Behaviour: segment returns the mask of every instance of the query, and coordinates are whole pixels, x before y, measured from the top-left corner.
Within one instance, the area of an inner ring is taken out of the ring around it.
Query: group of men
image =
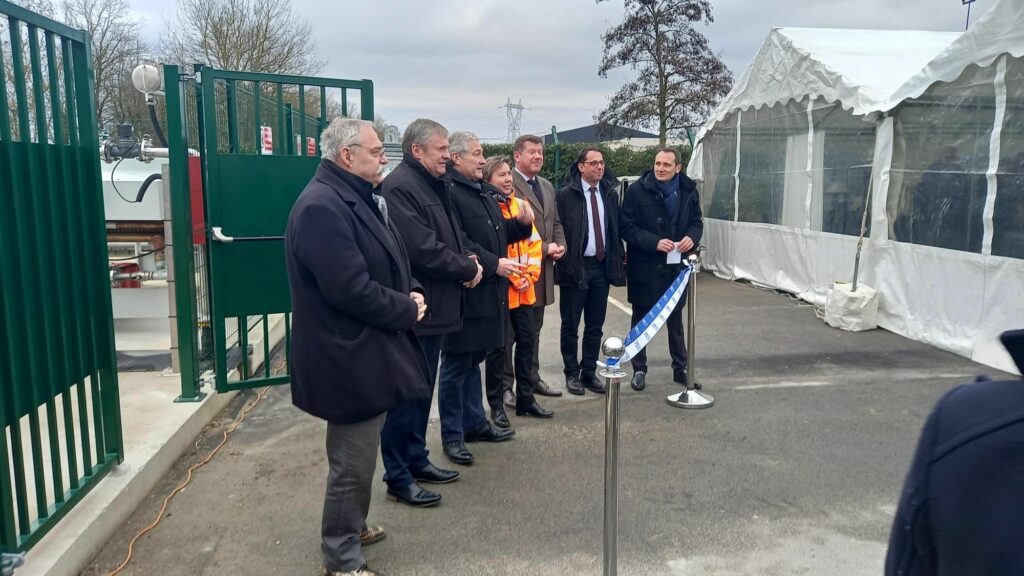
[[[323,574],[370,575],[361,547],[383,538],[383,529],[366,525],[378,445],[383,456],[388,499],[419,508],[436,505],[442,496],[420,485],[455,482],[460,473],[435,466],[428,458],[426,435],[434,385],[438,379],[443,451],[452,463],[469,465],[475,460],[466,442],[502,442],[514,436],[504,405],[513,406],[517,415],[550,419],[554,413],[538,404],[536,397],[562,395],[540,378],[538,345],[545,307],[555,303],[555,284],[559,285],[560,347],[567,392],[577,395],[606,392],[596,372],[610,286],[627,285],[635,324],[653,307],[679,271],[684,256],[699,244],[703,227],[695,185],[682,174],[680,153],[669,147],[657,153],[653,168],[628,188],[620,204],[617,180],[607,171],[602,153],[596,148],[583,149],[558,191],[540,174],[544,160],[542,139],[526,135],[516,140],[513,159],[485,160],[479,139],[467,132],[449,133],[439,122],[415,120],[403,134],[403,161],[385,178],[380,178],[388,158],[371,122],[335,118],[321,136],[322,164],[293,207],[286,232],[286,255],[293,309],[290,373],[294,404],[326,422],[329,475],[322,521]],[[507,257],[509,244],[539,237],[540,271],[532,286],[535,298],[509,315],[509,277],[523,272],[526,264]],[[687,368],[680,305],[672,312],[667,325],[674,380],[685,384]],[[484,177],[485,168],[504,163],[512,169],[513,191],[506,197]],[[646,354],[634,355],[632,387],[641,391],[646,385]],[[483,406],[481,364],[486,358],[489,422]],[[516,210],[502,212],[499,203],[515,204]],[[579,326],[584,323],[581,349]]]

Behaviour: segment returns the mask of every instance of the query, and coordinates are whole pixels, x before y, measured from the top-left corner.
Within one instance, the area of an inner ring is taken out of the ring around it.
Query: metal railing
[[[123,451],[108,271],[89,35],[0,0],[0,82],[6,102],[0,108],[0,286],[0,456],[0,552],[23,551],[31,547],[109,470],[123,458]]]

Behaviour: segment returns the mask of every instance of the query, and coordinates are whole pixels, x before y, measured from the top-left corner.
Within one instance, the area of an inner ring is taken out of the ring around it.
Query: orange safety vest
[[[542,242],[537,229],[533,225],[531,235],[528,239],[510,243],[507,250],[507,257],[527,266],[525,274],[513,273],[509,275],[509,309],[514,309],[522,305],[531,305],[535,303],[536,299],[534,284],[538,281],[541,272]],[[520,211],[513,191],[507,198],[499,202],[504,218],[516,218]],[[521,292],[515,289],[515,285],[519,284],[524,277],[529,283],[527,289]]]

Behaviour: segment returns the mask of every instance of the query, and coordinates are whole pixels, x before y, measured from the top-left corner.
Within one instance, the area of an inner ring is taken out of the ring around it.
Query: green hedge
[[[602,151],[609,170],[616,176],[638,176],[653,167],[654,158],[660,147],[654,146],[636,150],[628,147],[610,148],[601,144],[569,143],[562,143],[555,145],[545,145],[545,162],[541,174],[557,186],[564,180],[568,166],[573,163],[581,150],[587,147],[596,147]],[[501,155],[512,156],[512,144],[485,144],[483,146],[485,156]],[[689,150],[685,146],[682,150],[684,167],[688,161]]]

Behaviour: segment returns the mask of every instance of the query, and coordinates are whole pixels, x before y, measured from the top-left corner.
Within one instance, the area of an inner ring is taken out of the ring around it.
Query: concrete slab
[[[72,576],[81,570],[119,527],[134,513],[140,503],[189,447],[207,424],[229,404],[235,394],[209,395],[201,403],[173,403],[180,392],[180,382],[177,373],[165,376],[158,373],[132,372],[119,374],[125,453],[125,461],[113,470],[48,534],[28,553],[26,565],[17,571],[17,576]]]
[[[623,389],[619,483],[619,570],[629,575],[880,574],[894,505],[924,418],[940,394],[990,368],[884,331],[846,333],[827,327],[809,308],[777,294],[700,275],[698,377],[718,401],[710,410],[684,411],[666,405],[665,396],[680,389],[672,381],[664,334],[650,344],[648,389],[640,393]],[[385,500],[383,483],[376,482],[369,521],[385,525],[389,538],[366,549],[370,564],[390,575],[599,574],[602,560],[604,396],[589,394],[540,400],[556,414],[549,422],[512,416],[517,437],[504,445],[470,445],[478,460],[472,467],[455,467],[442,455],[436,421],[427,433],[434,463],[463,472],[460,481],[438,488],[445,498],[436,509],[412,509]],[[325,479],[324,424],[292,408],[287,388],[277,388],[254,410],[214,461],[197,473],[190,488],[178,496],[156,530],[141,540],[124,575],[270,575],[315,574],[319,564],[319,525]],[[203,456],[220,436],[216,429],[176,466],[81,574],[106,574],[124,558],[128,540],[150,522],[165,494],[180,481],[189,463]],[[557,308],[549,308],[542,337],[542,373],[549,383],[562,387]],[[630,318],[622,309],[610,305],[605,334],[626,334]],[[625,304],[625,290],[614,289],[612,297]]]

